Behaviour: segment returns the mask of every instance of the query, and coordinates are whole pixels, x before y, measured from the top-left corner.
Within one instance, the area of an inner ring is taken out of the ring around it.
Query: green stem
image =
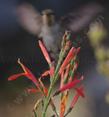
[[[53,88],[53,87],[55,84],[59,76],[58,73],[60,66],[64,56],[65,55],[61,53],[62,55],[59,60],[57,65],[53,79],[51,82],[50,87],[48,91],[48,94],[46,98],[45,97],[44,109],[42,115],[42,117],[46,117],[46,113],[49,103],[51,95]]]
[[[44,109],[42,115],[42,117],[46,117],[46,113],[49,103],[51,94],[53,87],[52,89],[52,85],[51,84],[48,92],[48,96],[45,98]]]

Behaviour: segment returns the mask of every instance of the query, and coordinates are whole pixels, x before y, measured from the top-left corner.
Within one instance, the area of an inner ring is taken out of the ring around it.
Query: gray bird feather
[[[29,32],[35,35],[39,35],[41,31],[42,23],[42,17],[40,13],[38,12],[37,11],[33,6],[27,3],[25,3],[17,7],[16,12],[18,17],[18,21],[24,29],[25,29]]]
[[[61,22],[61,24],[63,28],[71,30],[73,32],[78,32],[82,30],[90,24],[99,14],[103,12],[103,7],[100,5],[96,3],[91,3],[84,5],[80,7],[81,8],[75,10],[64,17],[63,18]]]

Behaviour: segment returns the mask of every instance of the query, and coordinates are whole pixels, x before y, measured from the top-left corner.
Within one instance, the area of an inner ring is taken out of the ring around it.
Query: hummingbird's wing
[[[87,4],[83,6],[78,9],[77,8],[74,12],[70,13],[66,16],[61,19],[61,24],[62,28],[70,30],[73,32],[78,32],[82,30],[90,24],[92,20],[93,21],[98,15],[99,14],[103,11],[103,10],[102,6],[97,4],[98,3],[90,3],[88,4]]]
[[[23,4],[17,7],[16,13],[17,11],[18,20],[22,27],[24,28],[29,32],[36,35],[39,35],[41,31],[42,23],[42,17],[39,12],[38,12],[34,9],[32,5],[26,3],[24,4]]]

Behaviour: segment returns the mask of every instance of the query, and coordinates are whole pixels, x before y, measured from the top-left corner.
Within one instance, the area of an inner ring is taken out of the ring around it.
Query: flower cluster
[[[28,68],[18,59],[18,62],[21,67],[22,67],[23,71],[22,73],[15,74],[9,77],[8,79],[9,81],[14,80],[22,76],[24,76],[26,77],[34,83],[36,87],[36,89],[28,89],[28,92],[41,92],[42,94],[42,98],[37,101],[35,105],[33,110],[34,114],[35,117],[37,117],[37,109],[41,102],[42,104],[43,102],[43,110],[42,117],[45,117],[46,115],[47,109],[50,104],[54,113],[53,116],[62,117],[66,117],[71,111],[73,109],[79,98],[80,97],[84,97],[84,88],[82,84],[81,84],[84,78],[83,76],[78,73],[77,74],[78,63],[79,65],[78,57],[79,56],[77,56],[80,50],[80,47],[72,47],[71,35],[69,31],[66,31],[63,37],[61,45],[61,50],[59,54],[59,58],[57,63],[56,65],[54,64],[55,62],[51,59],[45,46],[43,42],[39,40],[39,46],[50,68],[43,73],[42,73],[39,78],[36,78]],[[60,101],[60,113],[57,112],[56,107],[56,106],[53,100],[57,95],[60,95],[61,100]],[[66,110],[66,107],[68,99],[69,93],[71,89],[74,89],[75,95],[76,96],[73,96],[70,104],[68,110]],[[46,87],[42,81],[42,79],[47,77],[48,75],[50,78],[50,84],[49,88],[46,88]],[[59,82],[60,80],[60,86],[54,93],[53,90],[54,86],[56,85],[57,81]]]

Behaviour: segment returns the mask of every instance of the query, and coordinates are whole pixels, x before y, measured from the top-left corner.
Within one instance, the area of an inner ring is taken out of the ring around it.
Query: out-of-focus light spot
[[[108,61],[100,62],[99,62],[97,67],[98,69],[98,71],[107,76],[109,76],[109,60]]]
[[[101,61],[105,59],[106,57],[105,48],[103,47],[101,47],[96,51],[95,52],[96,59],[97,57],[99,61]]]
[[[108,103],[109,105],[109,90],[105,96],[105,100],[107,104]]]
[[[90,40],[91,44],[91,45],[95,47],[96,46],[107,36],[107,32],[102,23],[96,22],[95,22],[91,24],[89,30],[87,34]]]

